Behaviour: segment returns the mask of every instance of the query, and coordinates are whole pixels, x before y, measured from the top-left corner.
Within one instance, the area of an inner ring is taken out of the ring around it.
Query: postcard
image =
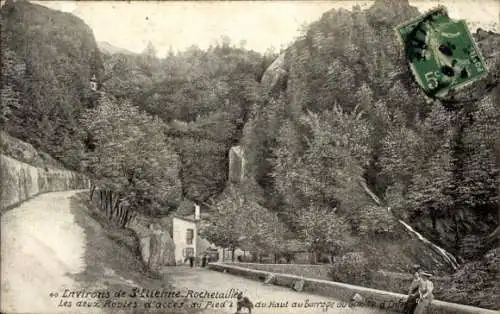
[[[492,0],[258,1],[42,1],[6,0],[1,3],[0,217],[1,221],[1,313],[419,313],[497,313],[500,308],[499,270],[500,142],[500,2]]]

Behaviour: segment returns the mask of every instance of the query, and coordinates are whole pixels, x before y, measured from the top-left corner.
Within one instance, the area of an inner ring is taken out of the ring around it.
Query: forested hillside
[[[379,1],[367,11],[356,9],[352,12],[344,10],[327,12],[305,32],[301,39],[288,49],[279,67],[282,73],[273,86],[263,87],[269,92],[248,127],[252,130],[246,139],[250,166],[255,178],[267,192],[275,191],[274,195],[288,215],[290,209],[301,210],[306,207],[336,209],[336,215],[347,217],[366,213],[366,203],[371,201],[356,179],[364,177],[373,191],[386,202],[399,217],[409,222],[454,253],[461,254],[468,237],[484,237],[494,230],[498,223],[498,142],[500,126],[497,81],[500,63],[495,49],[500,41],[500,36],[479,31],[476,37],[490,68],[490,76],[479,84],[481,99],[474,101],[427,102],[412,80],[393,30],[394,26],[419,13],[403,1],[390,7]],[[384,224],[373,223],[374,232],[386,232]],[[464,94],[462,99],[475,99],[474,95]],[[381,212],[381,221],[387,220]]]
[[[457,256],[460,262],[483,261],[489,266],[480,276],[466,279],[472,287],[479,282],[480,287],[465,288],[459,283],[453,289],[475,289],[489,291],[498,271],[494,266],[497,261],[496,244],[487,238],[498,226],[499,213],[500,97],[498,82],[500,59],[497,50],[500,43],[500,35],[479,30],[474,35],[489,67],[490,74],[485,80],[462,92],[454,100],[429,102],[418,89],[407,66],[393,30],[395,26],[420,13],[405,1],[378,1],[367,10],[334,10],[327,12],[316,22],[270,67],[263,84],[263,99],[245,128],[244,145],[252,178],[266,195],[264,206],[275,209],[291,228],[310,236],[304,237],[310,248],[325,251],[361,251],[380,268],[396,270],[410,260],[430,256],[430,251],[412,245],[412,253],[403,248],[408,245],[404,230],[397,220],[402,219],[432,241]],[[369,189],[383,201],[378,207],[363,184],[365,180]],[[331,223],[322,224],[326,216]]]
[[[120,101],[127,99],[143,110],[162,119],[168,126],[166,133],[173,143],[175,148],[181,159],[180,173],[184,197],[201,202],[217,195],[224,189],[228,173],[228,149],[239,141],[244,123],[247,121],[251,106],[257,102],[260,96],[259,89],[259,81],[264,71],[276,56],[271,53],[265,56],[241,47],[235,47],[228,38],[223,38],[214,47],[204,50],[194,46],[183,52],[170,52],[166,58],[157,59],[154,45],[150,44],[141,55],[122,54],[103,55],[105,74],[102,84],[103,89]]]
[[[124,53],[104,54],[99,51],[91,29],[77,17],[23,1],[8,2],[2,8],[2,120],[8,133],[33,144],[38,148],[49,153],[68,167],[93,174],[98,183],[117,192],[127,205],[130,200],[149,214],[174,210],[182,197],[201,202],[218,195],[225,188],[229,147],[238,142],[251,105],[259,99],[259,78],[277,55],[270,52],[267,56],[233,45],[228,38],[221,38],[220,42],[206,51],[194,46],[183,52],[172,52],[165,58],[157,58],[155,47],[150,44],[141,55]],[[90,90],[90,79],[94,74],[99,82],[99,92]],[[166,170],[168,181],[158,174]],[[150,146],[139,145],[148,140],[152,141]],[[165,148],[170,156],[164,155]]]
[[[55,11],[23,1],[15,2],[7,1],[1,9],[1,33],[2,73],[1,86],[2,104],[1,119],[8,133],[32,144],[41,150],[47,152],[73,169],[80,169],[80,163],[84,152],[78,119],[85,108],[89,108],[95,100],[91,92],[89,82],[92,75],[100,76],[103,69],[96,43],[91,29],[78,18],[70,14]]]

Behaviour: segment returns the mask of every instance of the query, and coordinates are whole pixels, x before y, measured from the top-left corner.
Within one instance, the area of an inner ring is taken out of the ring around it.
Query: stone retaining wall
[[[0,213],[4,212],[10,208],[14,207],[27,200],[42,193],[79,189],[88,189],[90,183],[87,177],[81,174],[66,170],[46,167],[36,167],[7,156],[0,154],[0,185],[1,189],[0,206]]]
[[[272,273],[267,271],[251,269],[237,266],[219,263],[209,263],[208,268],[218,271],[223,271],[255,280],[263,281],[268,275],[273,274],[275,278],[273,283],[280,286],[291,287],[296,280],[304,279],[304,284],[303,291],[324,296],[333,298],[345,302],[349,302],[355,293],[360,294],[365,300],[365,304],[375,307],[389,309],[391,313],[401,313],[401,304],[406,299],[406,295],[341,283],[324,280],[279,273]],[[470,306],[434,300],[428,313],[451,314],[494,314],[499,312],[490,310]]]

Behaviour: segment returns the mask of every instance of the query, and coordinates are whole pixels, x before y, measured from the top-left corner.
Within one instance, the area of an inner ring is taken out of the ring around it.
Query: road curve
[[[85,269],[84,255],[86,242],[84,230],[74,221],[74,217],[70,210],[70,197],[81,191],[67,191],[43,194],[23,203],[18,207],[7,212],[1,218],[1,251],[2,255],[1,272],[1,312],[6,313],[44,313],[67,312],[64,308],[58,306],[60,298],[50,296],[50,292],[59,292],[66,288],[79,288],[78,284],[67,275],[79,273]]]

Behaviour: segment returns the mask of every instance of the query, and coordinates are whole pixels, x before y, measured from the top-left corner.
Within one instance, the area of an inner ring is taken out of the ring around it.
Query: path
[[[250,298],[255,304],[259,301],[267,305],[265,308],[254,308],[253,313],[257,314],[262,313],[302,313],[306,314],[319,313],[357,313],[364,314],[387,313],[375,309],[350,308],[341,309],[336,307],[339,302],[333,299],[306,293],[299,293],[287,288],[271,285],[265,285],[260,282],[232,275],[202,268],[196,268],[192,269],[186,266],[180,266],[176,267],[166,267],[162,270],[173,278],[176,288],[186,290],[200,291],[207,290],[210,292],[226,292],[232,289],[237,289]],[[203,302],[205,308],[208,304],[208,309],[205,313],[235,313],[237,309],[228,307],[231,299],[203,299],[206,301],[221,302],[225,301],[226,308],[216,309],[211,309],[209,302]],[[308,305],[317,302],[328,302],[335,303],[333,308],[292,308],[292,302],[305,303],[307,299]],[[269,307],[270,302],[275,302],[283,304],[289,303],[287,307]]]
[[[79,273],[85,269],[84,255],[85,247],[85,237],[84,230],[75,223],[73,215],[70,211],[70,197],[80,191],[68,191],[43,194],[22,204],[18,207],[5,213],[1,218],[1,251],[2,255],[1,272],[1,298],[2,312],[11,313],[51,313],[64,311],[64,307],[57,307],[59,299],[48,297],[51,291],[61,291],[65,288],[78,288],[78,284],[67,275]]]

